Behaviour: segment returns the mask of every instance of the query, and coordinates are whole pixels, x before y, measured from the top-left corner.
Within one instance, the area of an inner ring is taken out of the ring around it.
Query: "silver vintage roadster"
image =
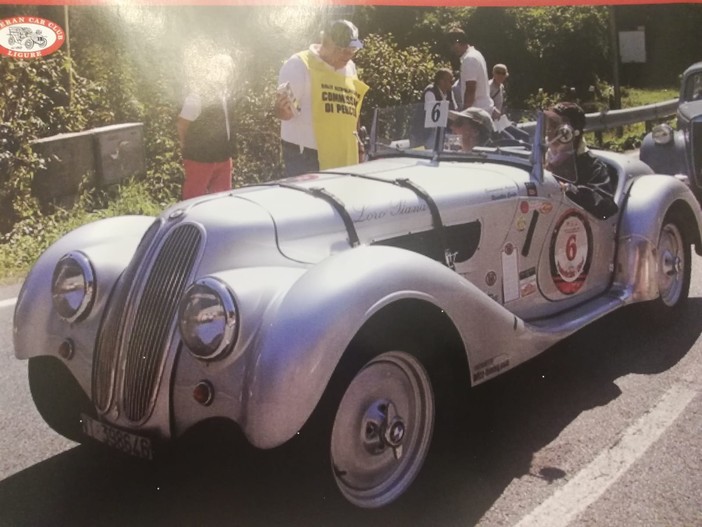
[[[456,393],[494,378],[533,357],[588,324],[628,304],[644,301],[659,319],[673,316],[688,297],[692,246],[702,254],[700,206],[688,187],[678,179],[656,174],[639,159],[595,150],[610,170],[618,212],[602,220],[571,201],[558,178],[544,168],[545,146],[543,115],[539,115],[531,143],[503,138],[468,152],[457,150],[447,128],[436,127],[432,148],[409,146],[408,131],[414,108],[377,111],[371,137],[369,162],[243,188],[178,203],[156,217],[117,217],[86,225],[63,237],[41,256],[25,281],[14,313],[15,356],[28,360],[29,384],[39,413],[59,433],[78,441],[92,439],[136,456],[151,459],[161,446],[214,419],[232,421],[254,447],[270,450],[311,427],[324,437],[331,475],[344,497],[359,507],[380,507],[401,496],[421,470],[436,431],[450,433],[448,406]]]

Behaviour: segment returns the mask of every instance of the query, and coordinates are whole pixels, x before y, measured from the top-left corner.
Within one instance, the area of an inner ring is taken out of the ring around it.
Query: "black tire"
[[[94,412],[93,407],[88,397],[80,387],[65,365],[59,359],[49,356],[40,356],[29,359],[28,372],[30,391],[36,407],[44,421],[55,431],[66,438],[81,443],[84,438],[81,421],[81,412],[93,416]]]
[[[329,383],[326,391],[312,417],[301,432],[301,440],[310,453],[314,453],[319,470],[331,471],[335,485],[349,502],[364,508],[382,507],[400,497],[412,484],[428,458],[432,464],[431,445],[445,445],[447,436],[452,430],[451,421],[456,418],[456,408],[462,405],[469,383],[464,352],[455,348],[456,342],[440,321],[429,314],[419,323],[413,323],[411,314],[402,308],[391,317],[382,317],[362,330],[346,351]],[[396,467],[387,459],[389,451],[395,456],[398,451],[388,435],[381,441],[370,432],[369,440],[360,438],[368,421],[380,420],[385,430],[391,429],[392,417],[400,417],[407,435]],[[412,419],[399,412],[385,412],[384,401],[399,398],[399,406],[412,409]],[[414,386],[410,392],[399,390],[384,390],[383,386],[393,383]],[[455,390],[459,381],[463,381],[464,391]],[[379,382],[380,378],[391,378],[391,382]],[[366,455],[364,449],[372,451],[374,455]]]

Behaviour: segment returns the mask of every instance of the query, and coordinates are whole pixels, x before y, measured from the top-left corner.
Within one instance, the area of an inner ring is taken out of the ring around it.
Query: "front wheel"
[[[391,351],[377,356],[364,365],[351,381],[339,404],[333,424],[331,438],[331,459],[334,478],[343,495],[352,503],[363,508],[372,508],[384,506],[400,496],[410,485],[420,470],[428,453],[434,427],[435,407],[431,380],[422,363],[414,356],[405,352]]]
[[[686,239],[684,233],[684,225],[681,219],[676,215],[668,213],[665,218],[660,232],[657,247],[657,280],[660,297],[654,301],[654,309],[662,316],[668,315],[684,304],[688,297],[689,292],[691,267],[691,251],[690,244]]]
[[[32,397],[39,414],[50,427],[64,437],[80,443],[84,437],[82,431],[81,412],[93,416],[94,412],[88,397],[82,390],[67,368],[59,359],[49,356],[37,356],[29,359],[28,370],[29,384]]]

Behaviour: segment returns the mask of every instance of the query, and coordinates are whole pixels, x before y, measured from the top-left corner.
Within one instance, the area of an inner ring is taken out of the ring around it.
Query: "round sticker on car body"
[[[559,219],[553,232],[550,248],[551,275],[557,289],[562,293],[568,295],[573,294],[580,290],[588,276],[593,250],[591,228],[588,221],[582,214],[574,210],[566,213]]]
[[[27,59],[38,58],[52,54],[60,48],[65,41],[65,32],[58,24],[44,18],[32,16],[17,16],[0,20],[0,54],[17,59]]]

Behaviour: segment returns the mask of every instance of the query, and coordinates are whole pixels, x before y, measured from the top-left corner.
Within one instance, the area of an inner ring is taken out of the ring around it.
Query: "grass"
[[[62,236],[82,225],[105,218],[123,215],[157,215],[168,205],[154,202],[150,197],[143,182],[123,185],[105,208],[96,208],[95,203],[96,199],[104,199],[105,195],[83,195],[71,210],[59,209],[54,214],[30,219],[18,223],[13,230],[0,245],[0,285],[15,282],[22,279],[42,252]]]
[[[602,135],[602,142],[598,141],[594,133],[587,134],[586,139],[591,145],[608,150],[622,152],[639,148],[643,139],[647,132],[646,123],[637,123],[623,127],[621,130],[613,130],[605,131]],[[679,91],[678,87],[647,90],[635,88],[622,88],[622,108],[629,108],[647,105],[666,101],[677,98]],[[664,121],[672,124],[674,117]]]

